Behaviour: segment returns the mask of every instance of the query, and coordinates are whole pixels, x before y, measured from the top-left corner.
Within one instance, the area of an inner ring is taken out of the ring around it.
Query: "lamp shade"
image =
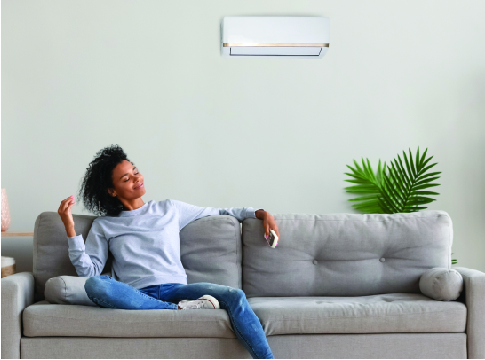
[[[6,189],[2,188],[1,191],[1,231],[7,231],[9,227],[11,222],[10,213],[6,191]]]

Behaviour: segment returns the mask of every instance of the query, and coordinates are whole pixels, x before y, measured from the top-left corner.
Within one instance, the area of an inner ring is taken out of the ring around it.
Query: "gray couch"
[[[235,287],[244,291],[251,307],[259,318],[268,338],[268,342],[276,358],[485,358],[485,272],[459,267],[454,268],[462,277],[463,291],[455,301],[438,301],[424,295],[420,290],[420,276],[431,268],[450,269],[453,232],[450,216],[444,211],[425,210],[417,213],[387,215],[331,214],[326,215],[274,214],[282,238],[277,248],[269,248],[263,236],[263,220],[247,219],[241,224],[234,217],[226,215],[204,217],[189,224],[181,230],[181,260],[188,277],[188,283],[207,282]],[[35,222],[33,272],[22,272],[2,279],[2,358],[251,358],[234,333],[225,309],[180,311],[166,310],[127,310],[78,305],[52,304],[45,300],[45,284],[48,279],[61,276],[78,276],[68,257],[67,235],[57,212],[43,212]],[[96,216],[74,215],[77,234],[82,233],[85,240]],[[109,258],[102,274],[112,275]]]

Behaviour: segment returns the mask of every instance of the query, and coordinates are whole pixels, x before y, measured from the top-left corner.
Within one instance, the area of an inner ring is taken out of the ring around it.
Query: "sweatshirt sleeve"
[[[203,217],[213,215],[230,215],[236,217],[240,223],[246,218],[256,218],[254,209],[250,207],[240,208],[225,208],[203,207],[194,206],[184,202],[178,200],[170,199],[178,214],[180,230],[184,228],[189,223]]]
[[[187,224],[200,218],[212,215],[219,215],[219,209],[211,207],[200,207],[192,205],[178,200],[170,199],[178,215],[179,223],[179,227],[181,231]]]
[[[230,207],[232,208],[220,208],[219,211],[219,215],[229,215],[233,216],[237,218],[239,222],[243,222],[244,219],[249,218],[256,218],[255,212],[254,208],[250,207],[236,208]]]
[[[69,257],[76,270],[79,277],[90,277],[100,275],[106,263],[108,256],[108,242],[102,234],[99,224],[95,221],[93,221],[92,226],[89,232],[85,244],[82,234],[68,238],[68,249]]]

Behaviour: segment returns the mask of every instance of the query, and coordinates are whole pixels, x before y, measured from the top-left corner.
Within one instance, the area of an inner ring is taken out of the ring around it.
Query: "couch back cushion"
[[[180,231],[181,251],[181,261],[187,275],[187,283],[207,282],[229,286],[242,289],[242,252],[241,229],[240,224],[235,217],[227,215],[217,215],[204,217],[190,223]],[[45,282],[52,277],[63,276],[78,276],[68,256],[68,240],[65,228],[57,212],[43,212],[37,217],[34,230],[33,272],[36,288],[35,297],[36,301],[44,300]],[[97,216],[83,215],[73,215],[77,235],[82,234],[85,241],[93,223]],[[111,271],[112,256],[110,252],[109,257],[101,274],[116,276]]]
[[[256,219],[245,219],[242,226],[243,252],[243,290],[247,297],[266,296],[360,296],[384,293],[419,293],[419,278],[426,270],[435,267],[451,268],[451,249],[453,237],[452,222],[450,217],[445,211],[435,210],[425,210],[420,212],[391,214],[333,214],[323,215],[277,214],[273,215],[279,230],[281,239],[276,248],[269,247],[264,237],[263,221]]]

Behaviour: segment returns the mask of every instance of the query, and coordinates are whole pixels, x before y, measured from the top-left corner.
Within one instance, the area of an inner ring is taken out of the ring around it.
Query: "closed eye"
[[[138,175],[140,173],[138,172],[134,175]],[[123,181],[125,182],[129,181],[129,179],[125,180],[127,181]]]

